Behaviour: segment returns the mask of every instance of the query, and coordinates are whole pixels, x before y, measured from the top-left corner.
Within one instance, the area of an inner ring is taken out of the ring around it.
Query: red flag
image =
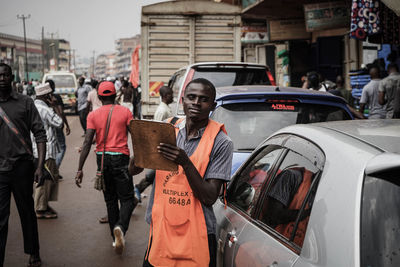
[[[132,53],[131,60],[132,63],[131,68],[130,81],[135,88],[137,88],[139,84],[139,53],[141,46],[139,45],[137,45],[135,49]]]

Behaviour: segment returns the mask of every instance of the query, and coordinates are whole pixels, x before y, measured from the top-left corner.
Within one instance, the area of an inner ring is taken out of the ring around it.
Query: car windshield
[[[329,121],[350,119],[349,114],[340,108],[326,105],[320,105],[296,103],[264,103],[242,103],[228,104],[220,106],[211,114],[211,118],[219,122],[224,123],[229,136],[233,142],[235,151],[250,151],[255,149],[263,140],[276,131],[286,126],[301,123],[308,123]]]
[[[45,78],[48,79],[50,79],[54,81],[56,88],[67,87],[71,88],[75,88],[76,87],[75,82],[73,76],[69,75],[49,75]]]
[[[365,176],[362,198],[361,219],[361,234],[360,238],[361,258],[361,266],[378,266],[382,267],[395,266],[400,266],[400,208],[400,170],[398,169],[382,175],[383,177],[377,177]]]
[[[236,67],[225,68],[206,68],[202,67],[200,68],[196,68],[193,79],[200,78],[204,78],[212,82],[215,87],[229,86],[236,85],[271,85],[266,72],[266,68],[253,68],[249,67],[245,68],[241,66]]]

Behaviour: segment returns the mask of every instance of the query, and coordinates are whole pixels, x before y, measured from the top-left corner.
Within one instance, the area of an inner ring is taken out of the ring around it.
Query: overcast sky
[[[119,38],[130,37],[140,33],[140,15],[142,6],[165,1],[161,0],[2,0],[0,11],[0,33],[5,33],[19,36],[23,36],[23,27],[22,20],[17,19],[17,15],[31,15],[30,19],[26,20],[26,29],[28,38],[41,39],[42,25],[44,28],[45,38],[50,38],[50,33],[54,33],[54,38],[59,37],[70,41],[71,48],[76,50],[77,55],[87,57],[91,57],[94,49],[97,55],[101,53],[115,50],[114,40]]]

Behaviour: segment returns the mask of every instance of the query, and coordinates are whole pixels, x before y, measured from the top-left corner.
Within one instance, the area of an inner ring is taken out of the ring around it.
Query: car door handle
[[[235,234],[237,233],[233,230],[230,232],[229,231],[227,235],[228,243],[229,247],[233,247],[231,246],[238,241],[238,240]]]
[[[267,266],[269,267],[278,267],[278,263],[275,261],[270,265]]]

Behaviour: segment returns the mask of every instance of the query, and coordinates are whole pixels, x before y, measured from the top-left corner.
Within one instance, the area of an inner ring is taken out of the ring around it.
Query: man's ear
[[[12,74],[11,77],[12,81],[14,81],[15,75]]]
[[[210,111],[212,111],[216,108],[217,102],[214,101],[212,105],[212,110]]]

